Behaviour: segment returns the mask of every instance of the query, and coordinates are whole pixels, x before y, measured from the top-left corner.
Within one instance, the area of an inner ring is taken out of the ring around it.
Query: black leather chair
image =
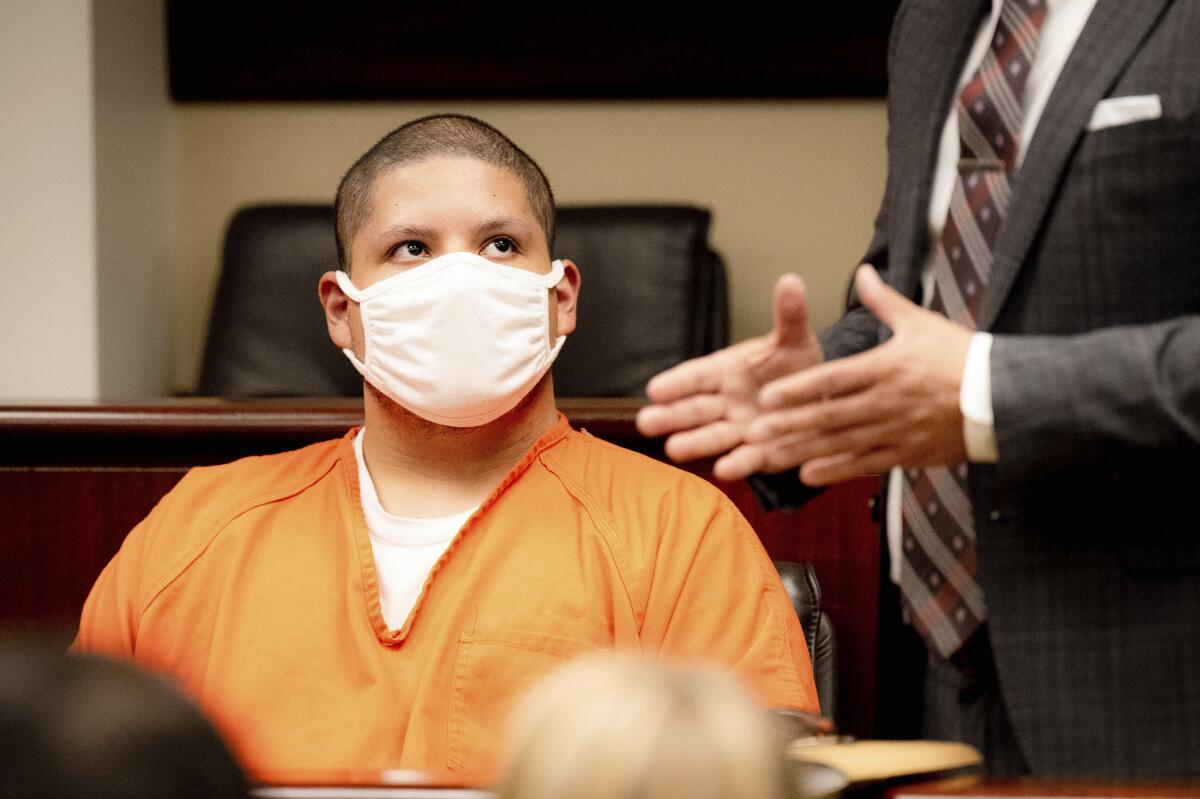
[[[224,245],[222,270],[212,310],[198,393],[231,398],[360,396],[362,389],[361,376],[329,339],[317,292],[318,278],[326,271],[338,268],[332,207],[327,205],[266,205],[240,209],[230,222]]]
[[[557,395],[571,397],[642,396],[647,381],[659,372],[689,358],[709,353],[728,344],[728,304],[724,264],[708,244],[709,212],[699,208],[679,206],[594,206],[559,208],[553,256],[574,260],[581,270],[582,284],[578,311],[579,327],[568,339],[553,369]]]
[[[811,565],[785,561],[775,561],[775,565],[799,619],[805,635],[812,663],[818,696],[823,716],[830,719],[836,718],[838,684],[836,642],[831,621],[821,610],[821,593],[814,569]]]
[[[579,330],[569,338],[554,367],[556,394],[567,397],[639,396],[650,376],[678,362],[716,349],[728,343],[727,298],[723,263],[707,244],[709,213],[703,209],[675,206],[560,207],[553,256],[576,260],[583,274]],[[232,398],[357,396],[361,391],[361,379],[342,354],[330,343],[317,299],[316,282],[323,272],[337,267],[332,208],[324,205],[262,205],[239,210],[230,223],[224,246],[222,271],[211,316],[198,393]]]

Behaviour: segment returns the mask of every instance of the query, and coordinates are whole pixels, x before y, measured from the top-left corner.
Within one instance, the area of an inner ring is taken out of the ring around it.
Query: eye
[[[518,249],[516,242],[511,238],[504,236],[499,236],[490,241],[485,248],[485,253],[503,256],[516,253]]]
[[[394,247],[389,254],[389,258],[398,258],[402,260],[413,258],[419,258],[428,253],[428,248],[422,242],[415,240],[407,240],[401,242]]]

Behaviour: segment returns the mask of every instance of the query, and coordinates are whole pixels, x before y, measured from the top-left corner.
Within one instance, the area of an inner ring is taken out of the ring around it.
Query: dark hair
[[[243,799],[249,794],[246,780],[238,763],[208,721],[172,686],[127,664],[92,655],[69,655],[39,643],[8,641],[0,643],[0,763],[0,796],[22,799],[69,797],[73,799],[149,799],[156,797]]]
[[[555,211],[553,194],[548,179],[533,159],[497,129],[477,118],[455,114],[425,116],[391,131],[357,160],[340,181],[335,203],[337,251],[342,268],[349,270],[349,244],[368,215],[371,189],[377,177],[385,171],[403,164],[440,156],[468,156],[505,169],[520,179],[525,188],[526,197],[546,236],[548,244],[553,241]]]

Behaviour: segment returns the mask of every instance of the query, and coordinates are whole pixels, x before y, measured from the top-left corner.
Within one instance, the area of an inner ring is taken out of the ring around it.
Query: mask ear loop
[[[559,334],[551,345],[550,340],[550,326],[549,317],[550,309],[549,294],[562,280],[565,275],[565,266],[561,260],[556,259],[552,263],[552,268],[550,272],[540,276],[547,290],[544,296],[546,325],[546,346],[547,372],[556,359],[566,339],[566,335]]]
[[[371,363],[371,336],[365,334],[370,322],[369,313],[362,300],[363,294],[353,283],[348,274],[343,271],[339,270],[334,274],[340,288],[347,297],[358,305],[364,331],[364,359],[360,360],[351,348],[343,348],[342,351],[363,378],[370,380],[367,364]]]
[[[355,286],[350,277],[345,271],[339,270],[335,272],[336,280],[343,293],[356,302],[361,304],[363,293]]]
[[[538,276],[544,284],[547,289],[555,288],[565,275],[565,267],[562,260],[556,259],[551,264],[551,271],[543,275]]]
[[[547,361],[546,372],[552,366],[563,346],[567,337],[566,335],[559,335],[552,346],[548,347],[547,354]]]

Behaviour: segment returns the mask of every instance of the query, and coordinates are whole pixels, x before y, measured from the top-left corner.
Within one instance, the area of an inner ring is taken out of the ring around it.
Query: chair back
[[[562,397],[642,397],[647,381],[656,374],[684,360],[711,352],[728,344],[728,306],[724,266],[719,255],[708,246],[709,211],[699,208],[683,206],[593,206],[559,208],[552,256],[574,260],[582,272],[577,331],[569,337],[554,367],[555,390]]]
[[[231,398],[360,396],[362,389],[361,377],[346,358],[330,341],[317,292],[318,278],[326,271],[338,268],[332,207],[327,205],[265,205],[240,209],[231,220],[224,243],[222,269],[213,305],[198,390],[198,394]]]
[[[799,618],[809,651],[822,715],[831,719],[836,718],[838,682],[836,642],[831,621],[821,610],[821,594],[815,571],[811,564],[785,561],[774,561],[785,589]]]
[[[681,206],[594,206],[559,208],[554,255],[577,261],[583,274],[578,330],[570,336],[554,366],[556,394],[561,397],[641,396],[649,377],[683,360],[714,350],[728,342],[728,317],[724,269],[719,256],[707,247],[708,211]],[[224,246],[222,270],[211,316],[198,393],[229,398],[358,396],[361,392],[361,377],[330,341],[315,289],[321,273],[338,268],[332,207],[326,205],[263,205],[240,209],[230,222]]]

